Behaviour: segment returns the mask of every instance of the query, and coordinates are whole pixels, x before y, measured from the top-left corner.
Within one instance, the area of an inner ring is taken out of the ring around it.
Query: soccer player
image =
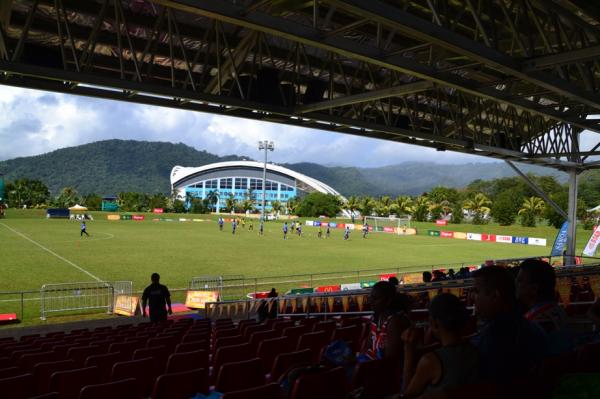
[[[296,227],[296,225],[295,221],[291,223],[291,230],[294,231]]]
[[[344,234],[344,240],[348,240],[349,238],[350,230],[348,226],[346,226]]]
[[[86,228],[86,224],[85,220],[82,220],[81,227],[80,237],[83,237],[84,233],[87,237],[91,236],[87,233]]]
[[[318,238],[320,238],[321,240],[322,236],[322,229],[320,228],[318,232]]]
[[[366,238],[367,234],[368,234],[369,228],[368,224],[364,224],[366,225],[363,225],[362,232],[362,237],[365,238]]]
[[[249,224],[248,231],[253,231],[253,221],[250,221]]]
[[[330,236],[330,228],[328,223],[326,231],[326,238],[329,238]]]
[[[237,226],[237,222],[236,219],[233,219],[232,224],[232,234],[235,235],[236,230]]]
[[[302,234],[302,226],[299,222],[296,229],[298,236],[301,236]]]
[[[218,221],[220,231],[223,231],[223,226],[224,222],[223,218],[219,218]]]
[[[286,239],[287,239],[288,226],[286,221],[285,223],[284,221],[283,230],[283,238]]]
[[[259,231],[259,235],[263,235],[264,233],[264,221],[261,220],[260,222]]]
[[[166,307],[168,307],[168,314],[172,314],[172,309],[169,290],[166,286],[159,283],[160,277],[158,273],[153,273],[151,276],[151,282],[153,283],[144,290],[142,298],[142,307],[143,317],[147,317],[146,309],[146,305],[149,301],[149,313],[151,322],[167,321],[167,311]]]

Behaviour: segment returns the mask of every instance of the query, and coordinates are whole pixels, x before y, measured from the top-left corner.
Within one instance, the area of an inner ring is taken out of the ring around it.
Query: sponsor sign
[[[291,289],[290,294],[294,295],[299,294],[303,294],[312,293],[314,292],[313,288],[293,288],[295,289]]]
[[[557,235],[551,252],[551,256],[561,256],[564,248],[567,242],[567,233],[569,224],[566,220],[561,227]]]
[[[122,219],[121,218],[120,215],[116,214],[110,214],[108,215],[107,216],[107,220],[113,221],[117,221]]]
[[[360,283],[351,283],[349,284],[341,284],[341,286],[340,286],[342,291],[353,290],[358,290],[362,288]]]
[[[453,238],[454,236],[454,232],[450,231],[441,231],[440,233],[440,237],[447,238]]]
[[[338,227],[337,226],[337,223],[331,222],[329,223],[329,227],[334,228]]]
[[[164,209],[162,208],[154,208],[152,212],[156,214],[160,214],[164,213]]]
[[[115,303],[113,313],[125,316],[133,316],[141,313],[141,309],[139,307],[140,302],[140,298],[136,296],[132,296],[123,294],[118,294],[115,299]]]
[[[342,223],[338,223],[340,224],[337,224],[336,228],[343,229],[345,229],[346,225],[347,224]]]
[[[189,220],[185,218],[179,218],[179,220],[178,218],[179,222],[185,222]]]
[[[485,233],[481,235],[482,237],[482,241],[487,241],[496,242],[496,235],[494,234],[487,234]]]
[[[448,222],[447,220],[436,220],[436,225],[445,226],[449,223]]]
[[[402,283],[405,284],[416,284],[423,283],[422,274],[423,273],[407,273],[402,276]]]
[[[130,215],[121,215],[121,220],[131,220],[132,218],[132,216]]]
[[[512,243],[512,236],[500,235],[496,235],[496,242],[501,243]]]
[[[440,236],[440,231],[434,230],[428,230],[428,235],[431,236]]]
[[[547,244],[547,240],[544,238],[539,238],[529,237],[528,240],[528,245],[546,246]]]
[[[377,282],[375,281],[362,281],[358,284],[360,284],[361,288],[370,288],[374,286]]]
[[[528,243],[528,237],[523,237],[513,236],[512,239],[512,243],[515,244],[523,244],[527,245]]]
[[[474,233],[467,233],[467,240],[483,241],[482,240],[482,234]]]
[[[412,228],[395,228],[395,233],[399,235],[416,235],[417,233],[416,229]]]
[[[270,291],[266,291],[264,292],[258,292],[249,294],[251,298],[257,299],[261,299],[268,298],[269,292]]]
[[[390,233],[394,233],[394,227],[384,227],[383,230],[385,232]]]
[[[327,292],[336,292],[341,290],[341,286],[339,285],[327,285],[329,286],[324,286],[316,287],[314,290],[314,292],[324,293]]]
[[[314,222],[312,221],[307,221],[309,220],[305,221],[305,225],[308,226],[313,226],[314,224]]]
[[[595,253],[598,245],[600,242],[600,229],[596,228],[593,232],[588,242],[583,251],[583,254],[587,256],[594,256]]]
[[[132,218],[132,220],[137,221],[142,221],[146,218],[145,217],[144,215],[133,215]]]
[[[467,233],[461,232],[454,232],[453,238],[458,239],[467,239]]]
[[[189,308],[198,309],[204,309],[207,302],[217,302],[219,298],[218,291],[206,291],[188,290],[186,296],[185,306]]]
[[[376,231],[380,232],[384,231],[384,230],[383,226],[375,226],[372,231]]]
[[[395,277],[398,275],[395,273],[384,273],[379,275],[379,281],[388,281],[390,277]]]
[[[198,219],[194,218],[193,220],[192,218],[193,222],[202,222],[206,221],[202,219]]]

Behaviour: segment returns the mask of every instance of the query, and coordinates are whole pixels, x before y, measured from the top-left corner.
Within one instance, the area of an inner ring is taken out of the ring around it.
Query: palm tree
[[[281,202],[277,200],[275,200],[271,202],[271,207],[273,212],[278,216],[283,209],[283,206]]]
[[[227,212],[231,212],[235,213],[235,209],[237,206],[237,202],[233,193],[230,193],[229,197],[226,199],[225,206]]]
[[[218,202],[220,196],[218,191],[216,190],[212,190],[207,194],[206,198],[210,206],[214,208]]]
[[[429,213],[430,201],[426,195],[421,195],[415,199],[413,203],[409,209],[412,217],[417,221],[426,221]]]
[[[395,207],[398,214],[399,215],[404,215],[410,213],[410,208],[412,204],[412,199],[408,196],[398,196],[395,200]]]
[[[300,203],[300,200],[296,197],[289,199],[286,206],[287,208],[287,212],[292,215],[295,214],[295,213],[299,207]]]
[[[355,196],[350,196],[344,205],[344,208],[347,210],[352,214],[354,214],[357,209],[358,211],[359,203],[358,198]]]
[[[525,199],[518,213],[521,217],[521,225],[528,227],[535,227],[536,223],[536,218],[540,216],[545,209],[545,204],[543,200],[538,197],[533,196]]]
[[[492,203],[486,195],[482,193],[477,193],[472,199],[468,199],[464,201],[463,207],[473,213],[473,224],[482,224],[484,221],[484,216],[490,212],[490,207]]]
[[[367,196],[360,199],[358,208],[363,216],[363,217],[371,215],[376,204],[373,198]]]

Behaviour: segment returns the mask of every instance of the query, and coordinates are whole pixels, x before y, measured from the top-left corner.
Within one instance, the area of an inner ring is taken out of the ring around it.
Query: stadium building
[[[182,199],[187,198],[188,194],[203,199],[210,196],[211,192],[218,193],[218,200],[215,207],[216,212],[225,207],[226,200],[232,196],[239,201],[250,198],[256,201],[255,208],[260,209],[262,205],[263,185],[263,163],[251,161],[231,161],[210,164],[199,167],[188,167],[176,166],[172,169],[170,179],[173,192],[177,192],[177,196]],[[267,211],[271,209],[271,201],[280,201],[284,208],[289,200],[297,197],[301,198],[310,192],[318,192],[340,196],[345,201],[338,192],[329,186],[317,180],[284,167],[272,164],[267,164],[265,191],[265,207]]]

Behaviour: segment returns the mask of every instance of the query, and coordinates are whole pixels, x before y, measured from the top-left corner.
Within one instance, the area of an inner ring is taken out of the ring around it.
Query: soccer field
[[[10,210],[6,219],[0,219],[0,258],[2,275],[0,291],[39,290],[42,284],[101,280],[108,281],[133,281],[134,291],[142,290],[149,282],[150,273],[157,272],[161,274],[161,280],[172,289],[187,287],[191,277],[207,275],[241,275],[255,277],[392,268],[409,271],[430,269],[432,265],[549,254],[550,247],[504,244],[439,238],[422,235],[401,237],[391,234],[370,234],[368,239],[362,239],[359,231],[352,232],[348,241],[343,241],[343,230],[333,229],[330,239],[317,239],[317,228],[304,226],[302,238],[290,233],[288,240],[282,240],[282,221],[265,223],[265,236],[259,236],[256,220],[253,232],[240,226],[236,234],[231,235],[231,226],[228,222],[220,233],[214,216],[192,216],[212,221],[200,222],[151,222],[153,215],[146,215],[146,221],[108,221],[103,213],[93,213],[95,220],[87,223],[91,238],[79,238],[79,222],[64,220],[46,220],[42,210],[18,211]],[[550,246],[556,233],[556,229],[545,227],[532,228],[490,226],[450,225],[448,230],[521,235],[547,238]],[[423,223],[416,226],[425,235],[428,228],[436,228],[433,224]],[[581,229],[578,247],[582,247],[588,234]],[[7,302],[0,302],[0,313],[7,310]],[[29,316],[36,316],[35,307],[30,303]],[[164,215],[177,220],[178,216]]]

